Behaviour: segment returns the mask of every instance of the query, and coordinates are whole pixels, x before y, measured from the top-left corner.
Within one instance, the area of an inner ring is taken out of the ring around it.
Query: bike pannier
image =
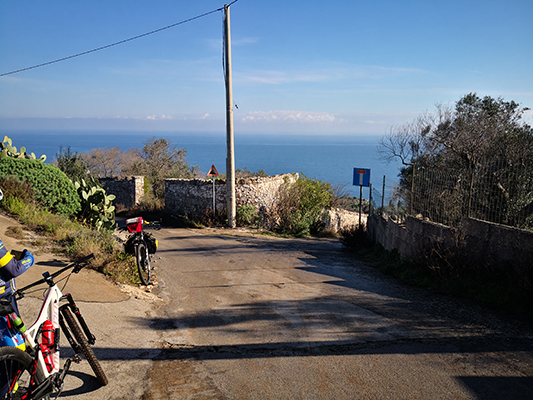
[[[147,244],[148,251],[150,254],[154,254],[156,251],[158,246],[158,242],[156,238],[150,233],[145,233],[144,237]]]
[[[127,240],[124,245],[124,250],[126,254],[128,254],[135,255],[134,236],[135,235],[131,235]]]

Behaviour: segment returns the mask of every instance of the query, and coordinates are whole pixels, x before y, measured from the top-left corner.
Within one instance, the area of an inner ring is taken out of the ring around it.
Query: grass
[[[128,284],[136,284],[140,282],[137,274],[135,261],[132,256],[124,254],[122,246],[113,236],[112,232],[106,231],[96,231],[85,226],[62,215],[55,215],[31,203],[26,203],[16,198],[6,197],[2,203],[4,210],[24,224],[25,228],[39,233],[43,238],[32,244],[41,247],[46,247],[47,251],[63,254],[74,260],[83,256],[94,253],[96,258],[91,262],[92,268],[104,274],[113,281]]]

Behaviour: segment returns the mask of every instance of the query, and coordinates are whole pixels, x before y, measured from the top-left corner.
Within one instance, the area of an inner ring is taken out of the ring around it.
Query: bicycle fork
[[[60,314],[59,322],[63,331],[73,350],[77,353],[81,352],[80,346],[75,340],[72,335],[65,322],[65,318],[63,317],[64,309],[69,308],[73,312],[77,319],[81,327],[87,338],[88,344],[94,345],[96,340],[95,336],[91,332],[82,315],[79,309],[76,305],[70,293],[62,297],[68,301],[68,303],[63,305],[59,308]]]

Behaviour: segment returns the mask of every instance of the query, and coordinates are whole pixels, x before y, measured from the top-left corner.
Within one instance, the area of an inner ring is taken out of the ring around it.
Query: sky
[[[348,0],[238,0],[230,6],[235,133],[265,133],[341,135],[384,134],[395,126],[411,121],[424,112],[435,110],[436,105],[452,105],[469,92],[516,101],[523,106],[533,108],[533,23],[533,0],[366,1]],[[204,16],[144,37],[64,61],[0,77],[0,129],[111,130],[225,132],[225,93],[223,63],[223,11],[224,2],[219,0],[178,1],[174,0],[107,0],[75,1],[52,0],[48,1],[0,1],[0,75],[102,47],[208,13]],[[525,118],[531,123],[533,116],[530,110]]]

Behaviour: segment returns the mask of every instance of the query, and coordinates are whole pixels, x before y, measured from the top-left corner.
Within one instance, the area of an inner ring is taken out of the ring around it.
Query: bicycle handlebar
[[[60,275],[64,272],[69,269],[74,268],[73,272],[78,273],[84,266],[89,260],[95,257],[94,252],[89,255],[81,258],[62,268],[51,275],[47,272],[43,273],[44,278],[34,282],[22,288],[18,289],[13,293],[18,299],[22,298],[25,291],[31,288],[47,282],[47,280],[52,279]]]

